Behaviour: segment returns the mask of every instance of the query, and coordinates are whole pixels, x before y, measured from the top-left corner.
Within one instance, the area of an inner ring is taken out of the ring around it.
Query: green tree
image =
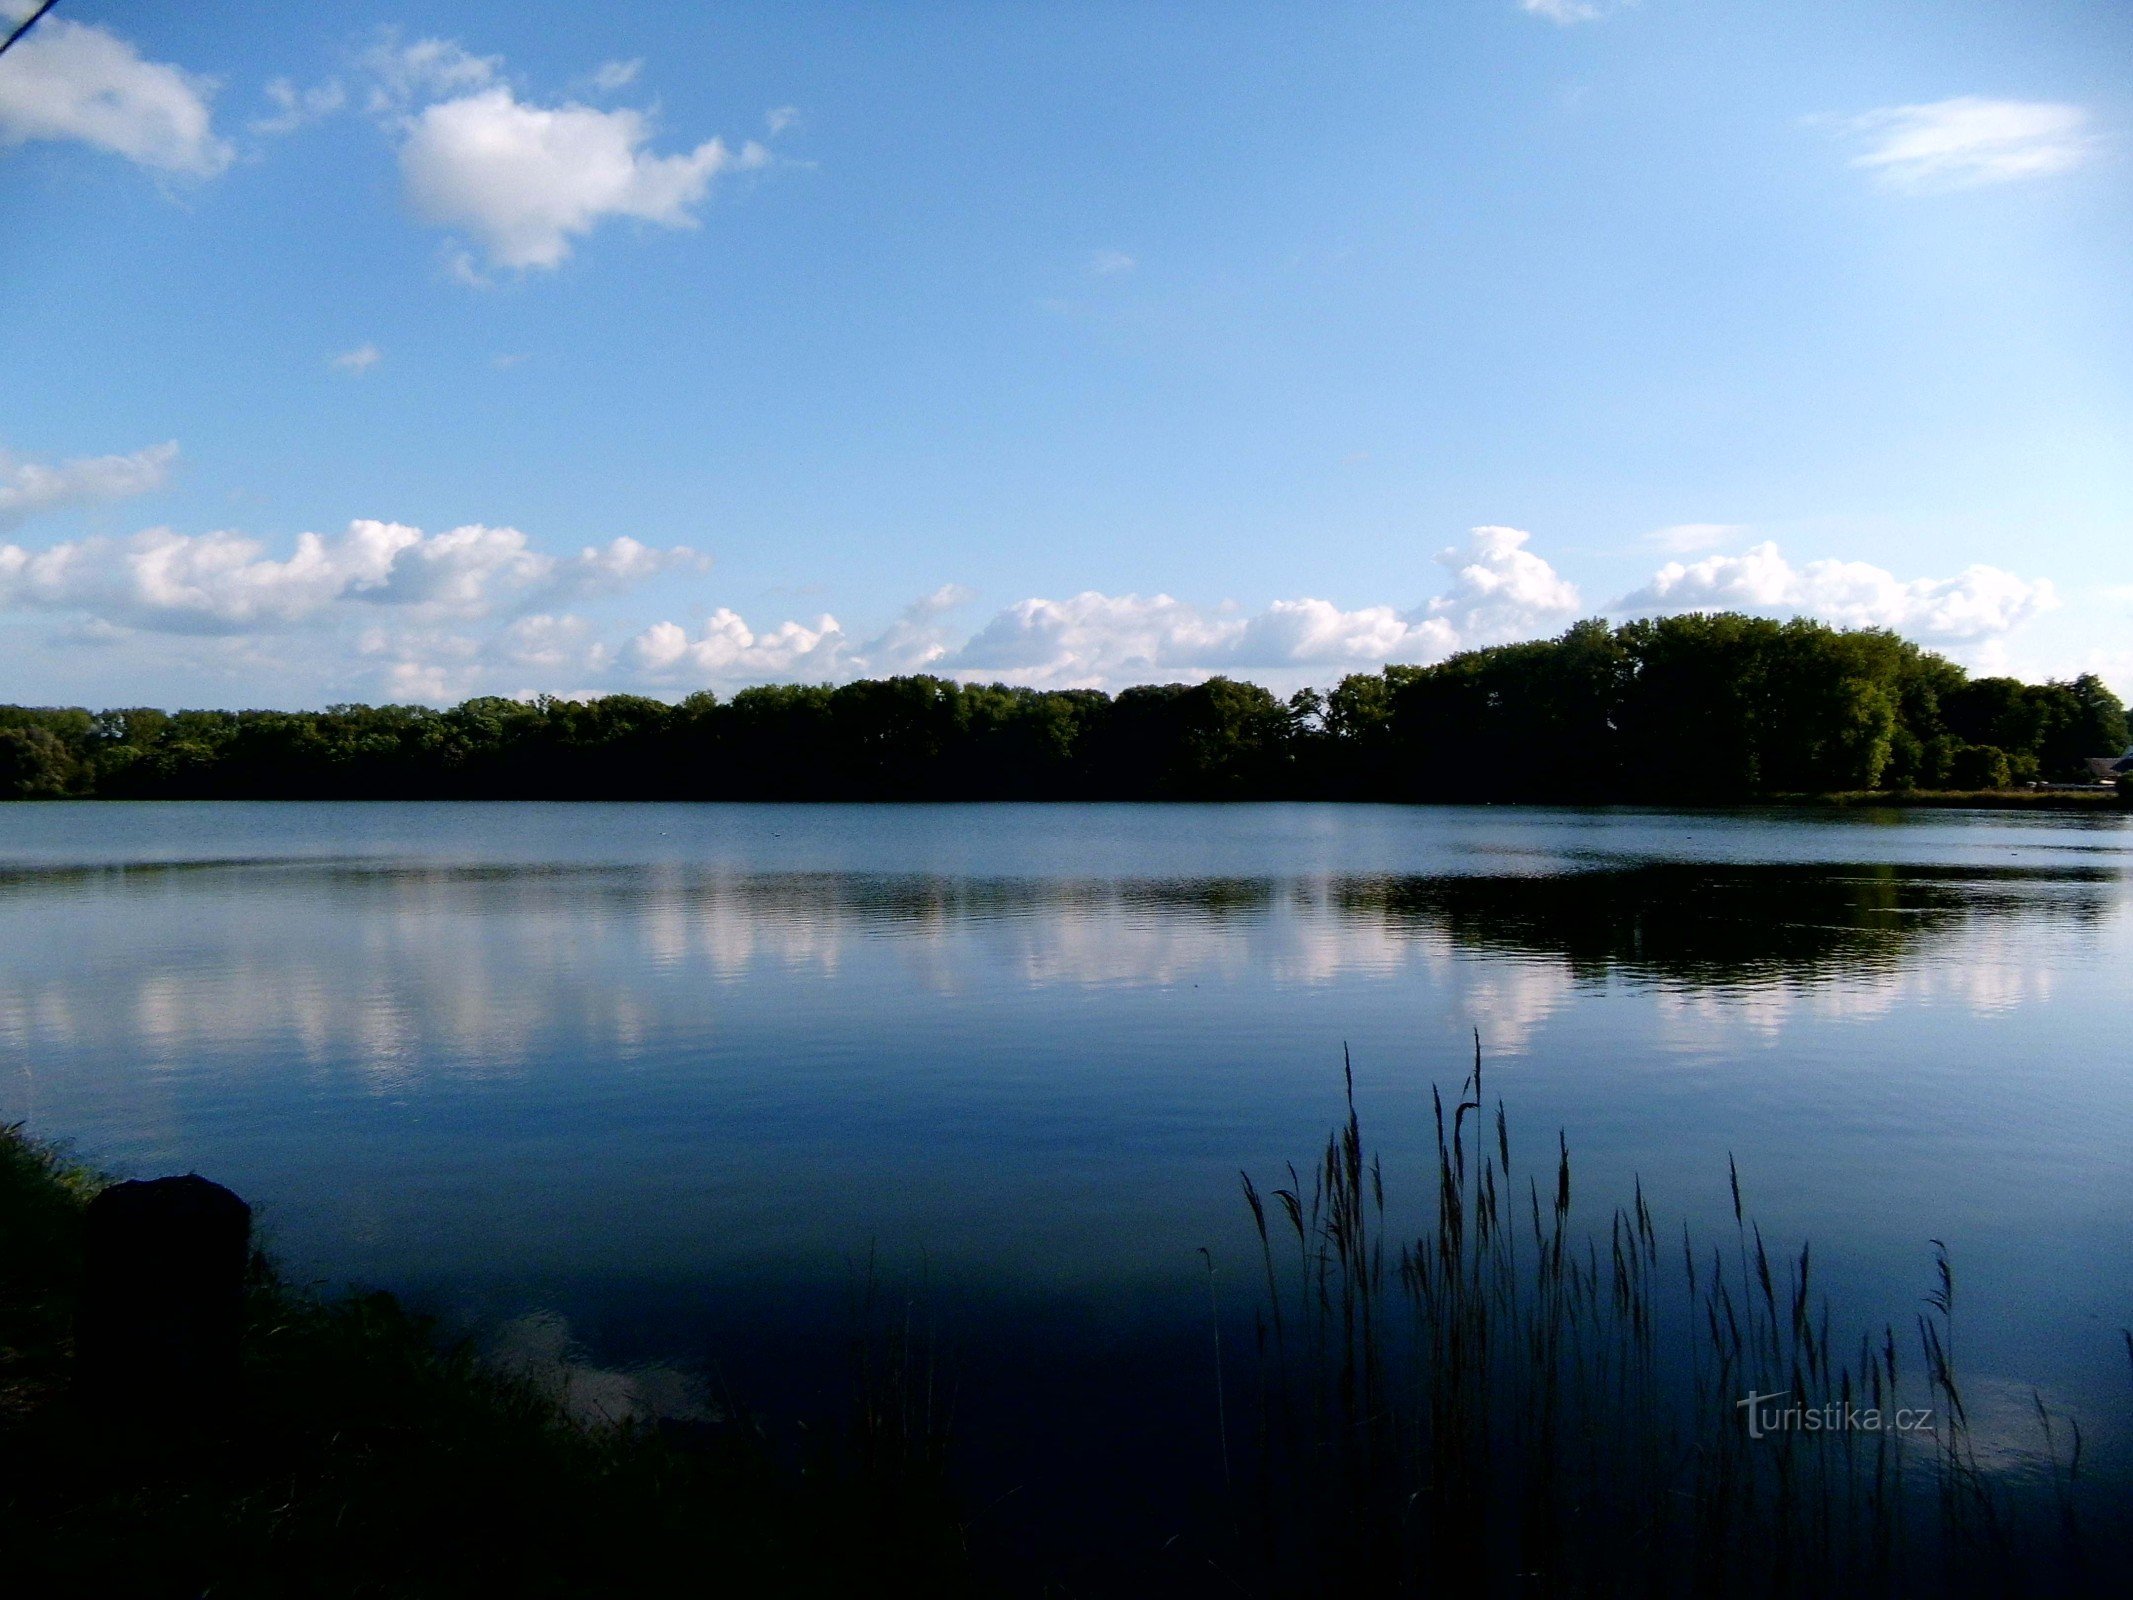
[[[37,726],[0,726],[0,799],[48,799],[67,795],[78,765],[64,742],[50,730]]]
[[[2061,780],[2086,778],[2086,760],[2100,756],[2118,756],[2126,749],[2128,737],[2126,710],[2119,698],[2094,674],[2084,674],[2070,682],[2051,682],[2028,691],[2040,709],[2041,730],[2034,750],[2043,776]]]
[[[1949,783],[1957,789],[1984,790],[2006,789],[2011,783],[2010,762],[2006,752],[1994,746],[1969,744],[1960,746],[1955,752],[1950,766]]]

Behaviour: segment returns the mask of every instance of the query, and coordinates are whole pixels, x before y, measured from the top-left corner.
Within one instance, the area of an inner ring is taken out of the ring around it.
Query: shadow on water
[[[1734,866],[1664,863],[1547,876],[1348,879],[1334,886],[1335,899],[1344,917],[1372,917],[1398,928],[1433,931],[1463,950],[1561,957],[1580,978],[1614,974],[1698,985],[1718,985],[1894,969],[1979,919],[2037,918],[2094,924],[2111,906],[2116,875],[2100,869],[1778,865]]]

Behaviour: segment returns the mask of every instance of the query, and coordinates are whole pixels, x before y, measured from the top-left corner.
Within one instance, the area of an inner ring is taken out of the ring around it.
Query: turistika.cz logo
[[[1812,1407],[1796,1402],[1789,1405],[1773,1404],[1787,1399],[1792,1391],[1764,1394],[1752,1391],[1735,1405],[1745,1413],[1747,1431],[1751,1440],[1782,1433],[1861,1432],[1923,1432],[1932,1430],[1931,1408],[1902,1408],[1887,1412],[1878,1407],[1835,1401]]]

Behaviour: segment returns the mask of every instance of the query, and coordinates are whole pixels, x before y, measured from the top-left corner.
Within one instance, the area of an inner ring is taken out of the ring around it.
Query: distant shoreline
[[[2042,789],[2030,790],[1889,790],[1767,794],[1730,799],[1568,798],[1464,799],[1323,795],[1161,796],[761,796],[482,794],[245,794],[154,796],[92,794],[22,798],[13,805],[259,805],[691,805],[714,806],[1095,806],[1296,805],[1387,806],[1419,810],[1625,810],[1671,813],[1861,810],[1953,810],[2095,812],[2133,811],[2133,802],[2114,789]]]
[[[1363,800],[1401,802],[1696,805],[1849,804],[2080,808],[2119,803],[2129,787],[2101,788],[2133,765],[2124,703],[2095,675],[2041,684],[1979,677],[1891,633],[1723,613],[1574,626],[1558,638],[1467,652],[1428,667],[1396,664],[1281,699],[1259,683],[1223,678],[1122,688],[1045,690],[919,675],[827,685],[770,685],[670,702],[625,693],[585,699],[477,697],[454,707],[338,705],[312,712],[0,706],[0,797],[179,799],[479,799],[960,801],[1007,800]]]
[[[1767,804],[1839,809],[1856,808],[2042,810],[2098,811],[2127,809],[2129,802],[2118,790],[2107,788],[2081,789],[2045,788],[2032,790],[1908,791],[1845,791],[1806,795],[1771,796]]]

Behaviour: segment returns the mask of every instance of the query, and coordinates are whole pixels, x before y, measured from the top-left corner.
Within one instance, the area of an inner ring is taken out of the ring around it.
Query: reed
[[[1388,1220],[1384,1166],[1365,1143],[1345,1058],[1346,1112],[1310,1173],[1267,1191],[1240,1174],[1261,1260],[1257,1553],[1275,1592],[1764,1595],[2070,1592],[2099,1582],[2093,1532],[2125,1533],[2082,1476],[2080,1428],[2035,1405],[2050,1487],[2043,1516],[1983,1465],[1957,1363],[1957,1293],[1950,1252],[1940,1243],[1916,1328],[1917,1367],[1901,1356],[1895,1327],[1840,1332],[1809,1247],[1774,1252],[1743,1200],[1740,1170],[1729,1158],[1732,1237],[1699,1241],[1687,1226],[1666,1249],[1640,1184],[1594,1228],[1574,1209],[1571,1153],[1563,1134],[1518,1206],[1507,1110],[1486,1098],[1480,1039],[1450,1111],[1434,1089],[1435,1158],[1426,1228],[1399,1238]],[[1751,1430],[1740,1402],[1752,1394],[1793,1420]],[[1894,1429],[1897,1411],[1931,1413],[1915,1431]],[[1873,1411],[1881,1428],[1827,1426]]]

